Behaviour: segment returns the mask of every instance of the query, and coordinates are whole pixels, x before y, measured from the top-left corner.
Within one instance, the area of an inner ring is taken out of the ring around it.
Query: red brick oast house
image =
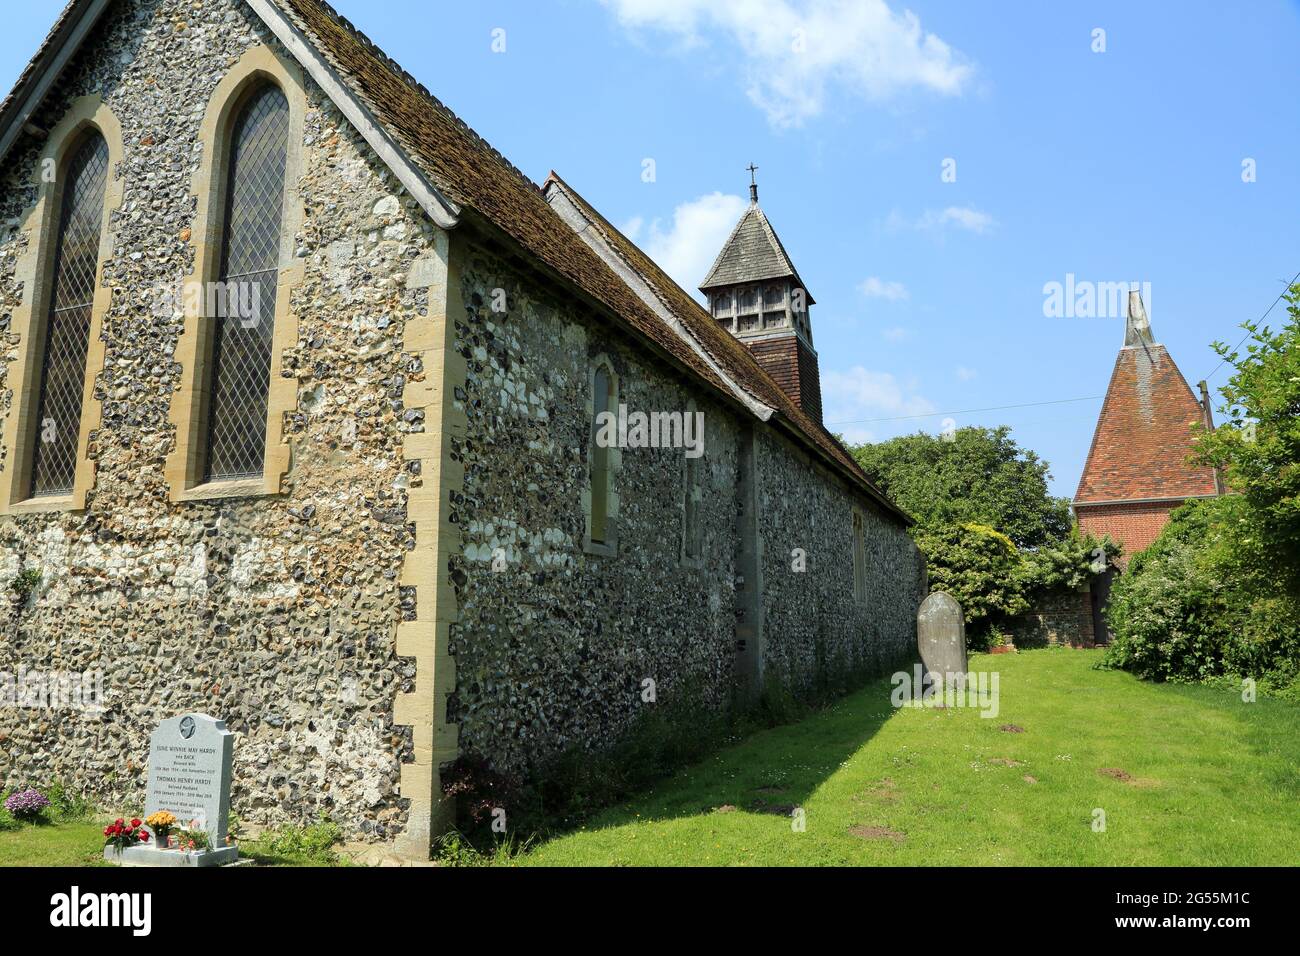
[[[1107,534],[1123,546],[1122,564],[1153,542],[1167,521],[1170,513],[1189,499],[1216,497],[1221,491],[1214,468],[1193,466],[1187,461],[1194,451],[1193,426],[1198,423],[1212,428],[1211,412],[1204,398],[1199,402],[1165,347],[1155,341],[1138,293],[1132,292],[1125,342],[1117,357],[1073,507],[1082,530],[1099,538]]]
[[[1174,510],[1190,499],[1214,497],[1222,493],[1221,480],[1213,468],[1189,464],[1194,448],[1194,425],[1213,426],[1205,383],[1201,383],[1202,397],[1198,400],[1165,347],[1155,340],[1138,291],[1130,292],[1125,342],[1117,357],[1073,505],[1081,531],[1099,539],[1107,535],[1122,546],[1119,568],[1154,541]],[[1090,594],[1097,637],[1103,641],[1104,627],[1100,616],[1109,594],[1110,573],[1095,581]]]
[[[1014,643],[1019,646],[1048,642],[1090,647],[1110,641],[1104,615],[1114,574],[1122,573],[1130,558],[1154,542],[1172,511],[1190,499],[1213,497],[1222,493],[1222,482],[1214,469],[1188,464],[1194,449],[1194,424],[1213,428],[1205,382],[1201,383],[1202,398],[1199,402],[1166,349],[1154,340],[1139,292],[1130,292],[1124,346],[1119,350],[1073,506],[1081,531],[1100,540],[1107,535],[1123,549],[1118,559],[1079,590],[1050,593],[1012,625]]]

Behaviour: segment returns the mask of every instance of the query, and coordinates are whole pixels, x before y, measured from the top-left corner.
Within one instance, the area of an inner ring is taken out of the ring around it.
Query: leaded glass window
[[[267,410],[278,277],[289,123],[289,103],[280,89],[268,85],[254,94],[241,110],[232,130],[224,219],[220,276],[214,294],[207,299],[214,303],[212,351],[205,473],[205,481],[260,477],[264,466]]]
[[[30,497],[45,497],[71,494],[74,486],[90,330],[98,264],[103,209],[110,155],[104,138],[95,133],[79,147],[65,173],[54,261],[50,311],[46,325],[35,426],[36,438],[32,460]]]

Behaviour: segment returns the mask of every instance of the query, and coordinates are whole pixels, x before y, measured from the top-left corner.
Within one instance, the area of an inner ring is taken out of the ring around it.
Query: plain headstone
[[[228,825],[234,734],[226,729],[224,722],[202,714],[187,714],[163,721],[151,736],[145,811],[147,816],[159,811],[169,811],[177,817],[179,826],[189,827],[194,820],[208,833],[213,849],[224,848]]]
[[[955,598],[945,592],[936,591],[925,598],[920,607],[917,618],[917,631],[918,647],[926,672],[942,675],[966,673],[968,666],[963,614],[960,605]]]

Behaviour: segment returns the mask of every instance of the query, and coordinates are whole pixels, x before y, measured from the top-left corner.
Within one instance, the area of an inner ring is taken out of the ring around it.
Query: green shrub
[[[95,811],[94,804],[83,795],[69,791],[63,782],[56,779],[42,789],[51,804],[50,810],[55,822],[75,822],[87,820],[92,817]]]
[[[1248,526],[1242,514],[1250,505],[1240,497],[1230,496],[1212,500],[1191,502],[1178,509],[1155,542],[1132,560],[1127,572],[1115,581],[1107,616],[1114,634],[1104,665],[1128,670],[1145,679],[1207,681],[1224,677],[1253,677],[1265,691],[1289,695],[1300,690],[1300,600],[1287,592],[1240,528]]]
[[[0,805],[0,832],[17,830],[21,828],[21,824],[6,810]]]
[[[323,815],[317,823],[305,826],[288,825],[264,833],[248,847],[258,854],[323,865],[331,865],[338,861],[333,847],[342,841],[342,829]]]
[[[953,596],[960,604],[966,621],[968,646],[976,650],[987,650],[990,626],[1025,611],[1029,606],[1024,594],[1021,554],[1009,538],[989,526],[967,523],[923,531],[917,535],[917,544],[926,555],[932,591],[942,590]]]

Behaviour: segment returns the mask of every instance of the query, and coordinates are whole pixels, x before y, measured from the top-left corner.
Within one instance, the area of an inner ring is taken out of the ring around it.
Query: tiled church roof
[[[1194,449],[1192,425],[1202,421],[1202,408],[1166,348],[1155,342],[1138,303],[1136,316],[1131,314],[1126,331],[1126,345],[1119,351],[1075,500],[1075,506],[1093,503],[1210,496],[1216,493],[1213,469],[1187,464]]]
[[[737,223],[706,277],[698,286],[703,291],[739,283],[791,277],[797,286],[804,289],[808,304],[815,304],[799,276],[784,247],[758,203],[753,201]]]

